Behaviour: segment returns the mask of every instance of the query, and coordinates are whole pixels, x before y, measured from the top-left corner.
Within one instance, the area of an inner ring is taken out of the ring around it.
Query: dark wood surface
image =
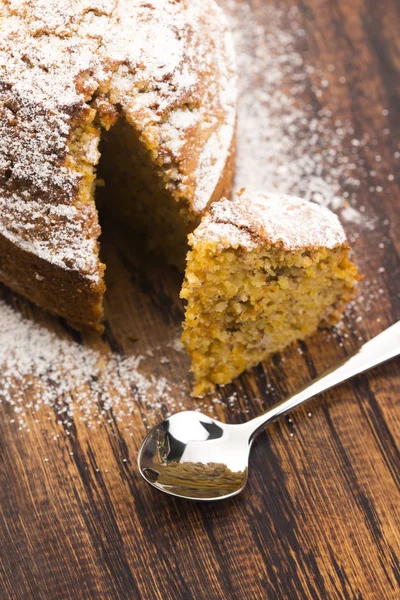
[[[30,432],[20,432],[10,420],[10,406],[0,404],[0,600],[157,599],[248,599],[394,600],[400,597],[400,505],[399,482],[400,388],[398,359],[321,397],[270,428],[254,445],[248,489],[236,499],[211,505],[176,501],[155,492],[139,479],[135,456],[148,424],[153,424],[165,413],[166,407],[151,411],[142,403],[130,419],[130,431],[109,411],[109,426],[90,429],[77,419],[68,437],[52,413],[37,414],[30,424]],[[245,376],[220,394],[224,400],[237,391],[235,406],[217,405],[215,414],[221,419],[240,423],[295,390],[400,317],[400,167],[395,154],[400,136],[400,6],[398,0],[275,0],[279,6],[297,4],[305,31],[304,56],[306,64],[318,64],[323,72],[336,65],[330,93],[317,100],[316,107],[327,106],[353,121],[356,132],[368,133],[377,141],[372,153],[383,156],[378,175],[372,182],[363,176],[359,192],[369,213],[378,217],[374,231],[358,230],[356,223],[346,226],[355,243],[356,260],[365,277],[361,290],[367,297],[376,278],[384,292],[368,301],[368,311],[358,308],[362,321],[349,317],[338,334],[322,332],[305,344],[296,346]],[[115,249],[111,239],[103,240],[108,265],[107,332],[101,347],[128,354],[173,339],[183,314],[177,296],[179,280],[175,273],[151,267],[145,272],[129,252]],[[60,336],[75,336],[62,324],[1,287],[1,297],[25,315],[57,331]],[[170,369],[185,391],[184,407],[196,405],[190,397],[185,354],[170,351]],[[365,163],[365,173],[374,168],[371,152],[356,148]],[[252,4],[261,22],[264,16],[262,0]],[[369,192],[371,186],[382,186],[382,193]],[[273,383],[273,392],[265,393],[266,382]],[[101,343],[86,338],[83,343]],[[339,86],[338,76],[347,77]]]

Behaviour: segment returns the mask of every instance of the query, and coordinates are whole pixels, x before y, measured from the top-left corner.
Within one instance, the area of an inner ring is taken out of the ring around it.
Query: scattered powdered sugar
[[[117,421],[130,416],[140,404],[152,411],[163,409],[168,412],[178,409],[178,403],[182,400],[180,390],[171,390],[171,382],[164,376],[155,376],[141,365],[146,362],[146,356],[124,356],[102,352],[62,337],[24,317],[0,300],[0,402],[6,402],[12,407],[13,419],[21,429],[27,427],[27,415],[33,415],[47,407],[55,411],[60,422],[68,431],[73,419],[84,421],[90,428],[110,419],[110,410]],[[25,399],[29,393],[29,402]],[[170,345],[174,347],[174,340]]]
[[[359,224],[371,229],[374,225],[374,219],[360,212],[354,204],[360,184],[359,176],[361,164],[354,159],[354,153],[366,145],[369,139],[367,135],[360,140],[354,138],[355,133],[352,122],[336,119],[331,110],[323,107],[316,113],[313,98],[319,98],[330,85],[326,74],[311,65],[306,65],[303,56],[297,48],[306,34],[300,24],[300,15],[297,7],[281,8],[275,3],[267,4],[258,9],[263,15],[263,26],[259,23],[249,4],[230,0],[226,5],[234,36],[239,74],[239,91],[236,174],[235,187],[296,195],[335,210],[344,221]],[[310,75],[319,77],[319,87],[310,86]],[[335,65],[329,65],[330,76],[335,70]]]

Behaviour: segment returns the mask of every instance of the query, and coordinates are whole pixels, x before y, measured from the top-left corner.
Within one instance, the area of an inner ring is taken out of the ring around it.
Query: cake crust
[[[192,235],[192,245],[201,240],[214,240],[223,246],[242,247],[250,250],[257,247],[261,244],[273,244],[287,251],[295,251],[323,247],[331,249],[347,243],[345,232],[337,216],[328,209],[292,196],[242,190],[231,201],[225,198],[211,206],[208,214],[204,216],[200,225]]]
[[[102,279],[103,265],[99,266],[99,278],[90,283],[76,270],[61,269],[56,265],[15,245],[6,238],[0,234],[0,281],[4,281],[13,290],[45,309],[63,316],[73,328],[102,331],[101,321],[103,316],[102,298],[105,291],[105,285]]]

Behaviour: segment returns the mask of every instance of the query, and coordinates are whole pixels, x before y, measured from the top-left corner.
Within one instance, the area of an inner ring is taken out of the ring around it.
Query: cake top
[[[213,204],[199,226],[192,235],[192,243],[203,240],[210,240],[219,242],[222,247],[242,247],[252,250],[265,243],[281,246],[286,250],[294,250],[323,247],[332,249],[346,242],[346,236],[337,216],[328,209],[311,202],[293,196],[242,191],[232,200],[223,199],[219,202]]]
[[[69,158],[76,143],[76,127],[79,122],[93,122],[95,129],[100,130],[98,115],[114,110],[132,124],[168,180],[167,185],[188,201],[195,213],[204,210],[217,183],[228,155],[235,124],[235,93],[232,43],[223,15],[213,0],[155,0],[147,2],[128,0],[4,0],[0,4],[0,233],[21,247],[67,269],[78,269],[84,275],[95,278],[98,264],[96,245],[97,219],[94,205],[78,206],[76,200],[83,171]],[[95,131],[79,137],[80,167],[97,165],[99,136]]]

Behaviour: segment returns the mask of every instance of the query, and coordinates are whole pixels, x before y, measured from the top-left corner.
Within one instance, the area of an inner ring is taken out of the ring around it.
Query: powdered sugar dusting
[[[227,159],[233,135],[235,119],[235,90],[233,70],[233,46],[225,20],[213,0],[193,0],[183,3],[166,0],[144,3],[137,0],[73,0],[64,4],[54,0],[7,0],[1,7],[0,34],[0,233],[16,245],[63,269],[79,271],[82,277],[96,282],[101,272],[96,241],[99,231],[94,206],[88,206],[95,167],[99,159],[98,147],[100,131],[94,107],[106,102],[117,107],[135,127],[144,142],[151,144],[155,160],[169,179],[167,186],[176,190],[200,212],[207,204]],[[54,214],[54,206],[66,206],[62,215]],[[191,173],[185,165],[187,151],[190,155]],[[186,148],[188,138],[197,140],[191,149]],[[76,123],[84,123],[82,130],[76,127]]]
[[[210,214],[206,217],[193,235],[195,242],[203,239],[214,240],[223,246],[234,247],[244,247],[251,250],[262,244],[279,244],[288,251],[309,248],[325,247],[332,249],[344,243],[346,239],[343,229],[336,215],[329,210],[314,203],[286,195],[268,194],[257,192],[245,192],[235,197],[232,201],[226,200],[216,203],[211,207]]]

